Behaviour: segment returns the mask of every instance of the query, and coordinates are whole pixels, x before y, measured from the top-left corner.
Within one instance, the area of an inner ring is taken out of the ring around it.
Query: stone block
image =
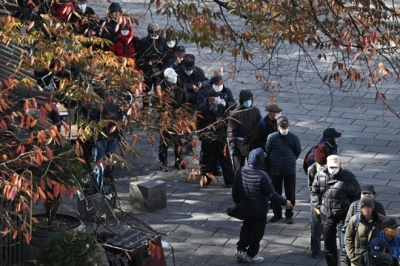
[[[145,182],[130,182],[130,202],[133,210],[135,211],[148,212],[152,212],[166,207],[167,200],[166,193],[166,182],[159,180],[153,180]]]

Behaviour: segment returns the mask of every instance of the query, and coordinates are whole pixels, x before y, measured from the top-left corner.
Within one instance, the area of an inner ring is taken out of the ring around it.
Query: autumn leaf
[[[53,192],[55,197],[59,197],[58,196],[60,192],[60,185],[57,183],[53,188]]]
[[[29,244],[31,240],[31,236],[30,233],[26,232],[28,233],[24,233],[25,239],[27,243],[28,244]]]
[[[53,153],[49,146],[46,146],[45,150],[46,148],[46,157],[51,161],[53,158]]]
[[[15,239],[18,235],[18,230],[14,230],[12,238]]]
[[[206,173],[206,176],[212,180],[215,184],[217,184],[217,180],[215,176],[211,173]]]

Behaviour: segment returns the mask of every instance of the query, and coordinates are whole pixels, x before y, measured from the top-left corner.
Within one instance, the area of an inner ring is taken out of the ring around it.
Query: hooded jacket
[[[360,200],[356,200],[358,201],[354,201],[350,206],[345,219],[345,223],[348,223],[351,217],[360,211],[359,204]],[[384,207],[381,203],[374,199],[374,210],[379,214],[386,216],[386,213]]]
[[[232,195],[234,203],[240,204],[243,216],[249,218],[264,218],[268,210],[268,199],[272,202],[284,206],[286,203],[286,199],[276,193],[267,174],[262,170],[264,159],[264,151],[260,148],[251,151],[248,157],[248,165],[241,168],[237,171],[232,188]]]
[[[120,57],[124,57],[133,58],[136,52],[136,46],[134,42],[133,41],[134,34],[134,30],[132,26],[130,26],[129,29],[129,33],[126,37],[121,34],[121,30],[118,31],[118,37],[115,41],[114,39],[114,44],[110,47],[110,51],[114,53],[116,55]]]
[[[400,260],[400,236],[399,236],[395,238],[390,242],[387,241],[384,230],[381,230],[378,235],[378,237],[384,241],[385,241],[385,245],[389,250],[390,253],[398,260]]]
[[[360,216],[360,222],[357,229],[355,226],[356,217],[354,216],[351,218],[346,229],[345,235],[345,239],[346,253],[352,264],[356,264],[363,252],[367,249],[369,241],[378,235],[378,234],[382,229],[382,224],[385,216],[378,214],[375,210],[372,213],[372,222],[367,221],[363,215]]]

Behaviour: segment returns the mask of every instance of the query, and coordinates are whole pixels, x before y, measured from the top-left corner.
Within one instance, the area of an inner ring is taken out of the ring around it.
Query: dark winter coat
[[[96,36],[99,37],[106,39],[112,42],[116,39],[118,38],[118,34],[119,26],[117,21],[113,19],[107,17],[100,20],[98,25],[95,31],[96,31]],[[103,50],[109,50],[109,45],[108,47],[104,47]]]
[[[236,103],[233,96],[232,91],[228,88],[224,86],[221,92],[220,91],[221,95],[220,98],[224,100],[226,104],[225,106],[225,110],[228,112],[228,116],[230,110],[234,110],[236,107]],[[208,93],[210,87],[207,87],[200,90],[198,96],[197,103],[199,106],[202,102],[207,101]]]
[[[213,143],[212,142],[226,143],[226,134],[227,130],[226,123],[227,116],[224,110],[225,110],[224,105],[218,105],[218,110],[214,113],[211,106],[208,101],[201,103],[197,111],[199,115],[197,119],[197,130],[205,129],[199,133],[199,139],[203,142]],[[206,128],[212,124],[213,124],[213,127]]]
[[[145,78],[151,78],[155,74],[159,74],[166,68],[162,62],[163,57],[164,58],[167,47],[165,38],[161,36],[157,39],[153,39],[149,36],[146,36],[139,41],[138,49],[135,57],[137,61],[137,67],[145,73]]]
[[[345,223],[349,223],[348,222],[352,216],[356,215],[355,214],[360,212],[359,204],[360,200],[358,200],[351,203],[345,219]],[[374,210],[379,214],[386,216],[385,210],[382,204],[374,199]]]
[[[308,169],[307,173],[308,181],[308,189],[311,196],[312,190],[312,185],[316,176],[316,174],[324,168],[325,167],[317,163],[313,163]]]
[[[103,139],[105,134],[108,138],[115,139],[119,138],[119,131],[116,122],[123,119],[123,115],[117,106],[111,103],[104,103],[101,111],[97,109],[93,109],[90,113],[90,120],[96,121],[97,122],[101,121],[105,123],[103,129],[103,131],[104,135],[99,133],[99,139]],[[113,131],[112,129],[115,125],[115,129]]]
[[[69,16],[77,7],[78,6],[76,2],[70,1],[71,2],[67,2],[64,4],[59,4],[55,2],[50,6],[51,15],[61,20],[61,22],[67,22]],[[75,21],[70,21],[73,22]]]
[[[133,27],[130,27],[130,31],[128,35],[127,36],[123,36],[119,30],[118,35],[118,39],[114,40],[114,44],[110,47],[110,51],[114,53],[116,55],[120,57],[134,58],[134,56],[136,52],[136,45],[134,42],[134,34]]]
[[[337,155],[338,153],[337,154],[338,145],[335,143],[334,138],[330,138],[326,139],[322,138],[321,137],[320,144],[324,144],[328,151],[330,155]]]
[[[260,169],[262,168],[264,159],[264,153],[262,149],[256,149],[251,151],[248,157],[248,165],[241,168],[237,171],[232,188],[232,195],[234,203],[240,204],[241,210],[244,217],[253,218],[263,218],[267,213],[269,204],[268,203],[268,199],[272,202],[284,206],[286,203],[286,199],[276,193],[267,174]]]
[[[201,68],[195,66],[194,69],[193,73],[191,75],[187,75],[184,70],[182,66],[180,66],[175,69],[177,74],[178,74],[178,80],[184,85],[186,90],[187,90],[188,96],[188,102],[193,105],[197,105],[197,102],[199,91],[195,92],[193,89],[193,85],[199,86],[199,82],[203,85],[200,87],[204,88],[209,86],[209,80],[205,77],[204,72]]]
[[[257,107],[253,106],[253,107],[247,109],[242,106],[233,111],[228,122],[228,133],[227,131],[229,146],[231,147],[234,154],[240,155],[238,150],[236,147],[236,138],[238,137],[243,138],[250,134],[252,130],[262,117],[260,111]]]
[[[277,125],[276,120],[270,120],[267,115],[263,118],[265,122],[265,130],[264,130],[260,121],[258,122],[252,131],[249,143],[249,149],[252,150],[256,148],[262,148],[265,152],[266,141],[268,136],[273,133],[278,131],[277,130]]]
[[[268,136],[265,148],[267,155],[270,159],[271,169],[271,173],[274,175],[278,175],[283,176],[292,175],[296,173],[296,161],[299,156],[301,152],[301,145],[298,136],[290,132],[286,135],[282,135],[278,132],[274,132]]]
[[[369,241],[378,235],[382,229],[382,224],[385,217],[373,211],[372,216],[372,222],[367,221],[364,216],[360,215],[360,222],[357,229],[355,226],[356,217],[354,216],[350,219],[345,233],[345,239],[346,253],[352,264],[357,264],[357,262],[361,257],[363,252],[367,249]]]
[[[329,218],[342,218],[344,219],[348,211],[350,204],[355,201],[360,199],[360,195],[361,191],[359,183],[353,173],[347,170],[340,169],[338,173],[334,176],[330,175],[326,167],[321,171],[319,171],[312,185],[311,202],[315,207],[320,208],[322,215]]]
[[[164,96],[164,100],[170,99],[170,105],[174,111],[179,108],[180,108],[185,104],[187,104],[187,93],[182,84],[178,82],[175,84],[170,84],[164,79],[160,80],[156,84],[160,86]],[[158,96],[154,96],[153,98],[152,96],[152,105],[155,106],[159,105],[159,101]]]

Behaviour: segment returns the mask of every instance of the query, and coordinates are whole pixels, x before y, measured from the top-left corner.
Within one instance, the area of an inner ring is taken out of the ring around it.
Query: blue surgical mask
[[[244,108],[250,108],[252,105],[252,100],[246,100],[248,101],[244,101],[243,104]]]

